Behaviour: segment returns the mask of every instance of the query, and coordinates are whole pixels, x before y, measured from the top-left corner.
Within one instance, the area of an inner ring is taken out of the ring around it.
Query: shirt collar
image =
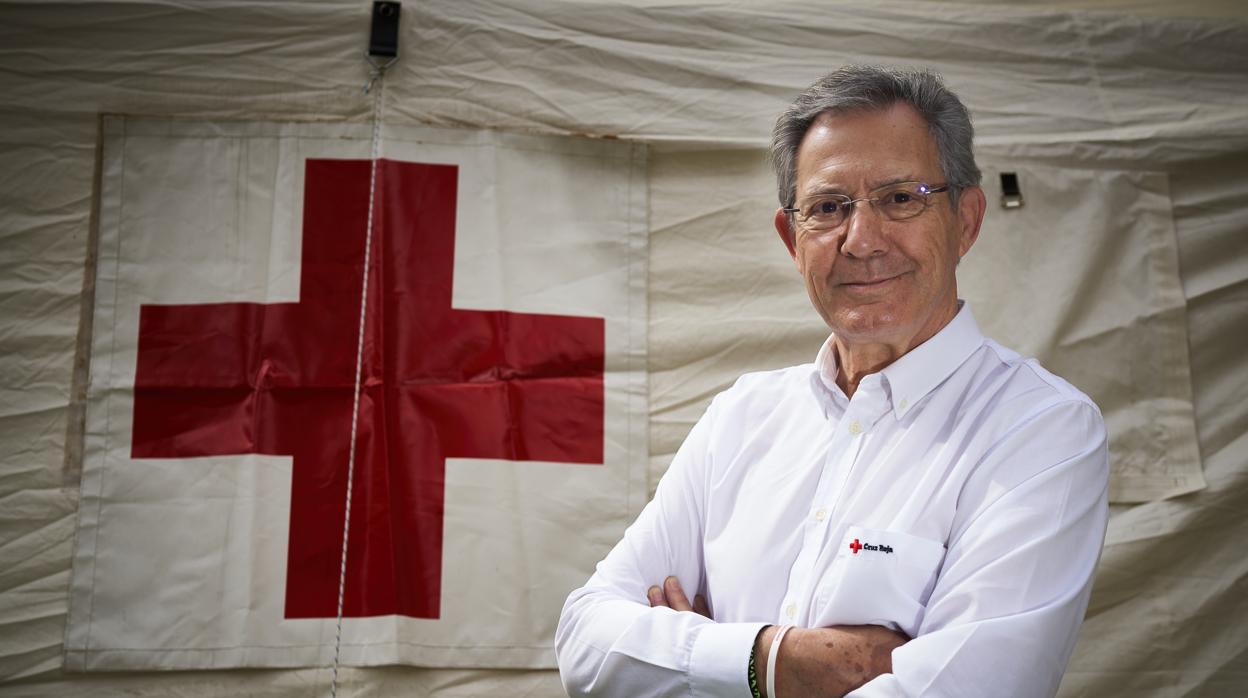
[[[933,336],[880,371],[896,418],[900,419],[924,397],[942,383],[982,345],[985,340],[966,301],[959,300],[959,309],[954,318]],[[834,335],[830,335],[821,348],[815,360],[816,375],[823,387],[839,397],[844,395],[835,382],[839,369],[834,348]]]

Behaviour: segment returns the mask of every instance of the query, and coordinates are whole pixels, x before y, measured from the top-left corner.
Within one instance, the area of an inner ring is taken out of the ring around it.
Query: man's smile
[[[837,283],[838,286],[845,287],[852,290],[863,290],[861,291],[880,289],[901,278],[906,272],[899,272],[897,273],[873,276],[860,279],[841,281]]]

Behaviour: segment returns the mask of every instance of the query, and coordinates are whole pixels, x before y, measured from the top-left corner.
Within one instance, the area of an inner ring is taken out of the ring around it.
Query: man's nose
[[[868,202],[861,202],[855,204],[846,223],[845,235],[841,243],[841,254],[857,258],[866,258],[882,254],[887,251],[888,241],[883,230],[884,218],[876,208]]]

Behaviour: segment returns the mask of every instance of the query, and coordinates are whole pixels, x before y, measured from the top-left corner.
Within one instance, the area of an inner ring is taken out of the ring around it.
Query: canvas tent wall
[[[798,3],[638,3],[506,1],[410,3],[404,10],[403,59],[387,80],[387,123],[632,140],[648,151],[650,486],[710,396],[740,372],[808,361],[823,335],[768,224],[774,201],[762,154],[771,120],[788,98],[829,68],[846,61],[926,64],[941,70],[974,112],[986,172],[1019,171],[1033,218],[992,211],[985,238],[962,266],[965,287],[990,334],[1041,358],[1103,401],[1118,439],[1117,499],[1088,618],[1062,689],[1064,695],[1239,695],[1248,681],[1245,580],[1248,564],[1237,543],[1248,530],[1248,365],[1240,348],[1248,320],[1248,236],[1241,213],[1248,204],[1248,24],[1231,3],[1184,6],[1185,19],[1154,3],[1064,4],[1056,8],[900,2],[809,6]],[[367,6],[360,2],[186,4],[137,1],[122,3],[7,3],[0,8],[1,231],[0,416],[0,690],[12,695],[185,694],[305,695],[325,691],[325,668],[196,672],[64,673],[62,667],[79,480],[81,425],[93,307],[92,217],[101,113],[194,120],[365,123],[370,101],[361,93]],[[347,668],[343,685],[351,695],[559,695],[557,677],[549,670],[432,667]],[[1029,303],[1024,317],[1008,301]]]

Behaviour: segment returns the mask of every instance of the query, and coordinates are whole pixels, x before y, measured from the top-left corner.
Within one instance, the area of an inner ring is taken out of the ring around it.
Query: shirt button
[[[821,522],[824,521],[827,515],[827,511],[826,508],[820,508],[815,512],[814,517],[816,520]]]
[[[796,605],[793,603],[789,603],[785,610],[786,615],[789,619],[793,619],[796,614]]]
[[[863,428],[860,422],[854,419],[848,426],[848,430],[850,434],[854,435],[858,435],[863,432]]]
[[[900,402],[899,405],[900,409],[904,410],[907,408],[908,404],[908,400],[903,398]]]

